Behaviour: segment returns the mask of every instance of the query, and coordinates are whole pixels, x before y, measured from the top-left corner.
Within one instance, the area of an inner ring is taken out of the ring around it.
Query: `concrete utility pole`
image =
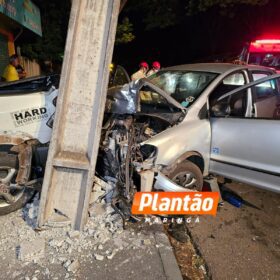
[[[104,109],[109,75],[109,65],[111,61],[120,6],[120,0],[73,0],[70,19],[61,79],[60,84],[60,89],[54,126],[41,197],[38,223],[39,227],[51,220],[55,212],[61,213],[70,219],[73,228],[81,230],[86,221],[90,195],[93,183]]]

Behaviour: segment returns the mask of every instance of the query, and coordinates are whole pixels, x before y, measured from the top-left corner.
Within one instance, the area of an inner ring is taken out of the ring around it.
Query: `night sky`
[[[188,17],[185,10],[179,11],[180,21],[173,26],[162,29],[158,27],[148,30],[145,27],[144,20],[145,12],[140,10],[135,11],[130,9],[133,1],[128,0],[127,4],[120,16],[120,21],[124,17],[128,17],[133,24],[134,32],[136,37],[132,42],[115,46],[113,62],[122,65],[128,70],[129,74],[136,70],[140,61],[145,60],[150,64],[155,60],[161,61],[162,66],[168,66],[194,62],[198,62],[213,61],[217,59],[224,58],[229,59],[238,55],[241,51],[245,43],[257,37],[267,34],[278,34],[280,37],[280,0],[270,0],[268,4],[262,7],[241,5],[234,8],[232,17],[228,14],[222,16],[220,10],[216,8]]]

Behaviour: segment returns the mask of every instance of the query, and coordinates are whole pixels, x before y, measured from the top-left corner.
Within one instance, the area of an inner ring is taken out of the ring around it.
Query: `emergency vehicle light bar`
[[[251,42],[249,50],[250,53],[263,53],[272,52],[270,53],[280,52],[280,39],[261,39],[253,42]]]
[[[257,40],[253,43],[262,44],[280,44],[280,39],[264,39],[260,40]]]

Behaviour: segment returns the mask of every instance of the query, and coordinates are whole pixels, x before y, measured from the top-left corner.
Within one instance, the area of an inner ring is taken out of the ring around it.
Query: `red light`
[[[253,43],[262,44],[280,44],[280,39],[265,39],[261,40],[257,40]]]
[[[251,42],[249,52],[258,53],[270,52],[274,53],[276,52],[280,52],[280,39],[261,39],[253,42]]]

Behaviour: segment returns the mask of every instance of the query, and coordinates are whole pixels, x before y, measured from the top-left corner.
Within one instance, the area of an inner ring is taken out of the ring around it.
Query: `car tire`
[[[167,176],[174,182],[182,187],[189,189],[200,191],[202,190],[203,184],[203,175],[199,167],[193,163],[187,160],[178,164],[177,166],[167,173]]]
[[[19,199],[15,202],[11,204],[6,206],[0,207],[0,216],[2,216],[10,213],[22,208],[30,201],[33,196],[35,192],[32,190],[28,189],[24,189],[24,190]]]

